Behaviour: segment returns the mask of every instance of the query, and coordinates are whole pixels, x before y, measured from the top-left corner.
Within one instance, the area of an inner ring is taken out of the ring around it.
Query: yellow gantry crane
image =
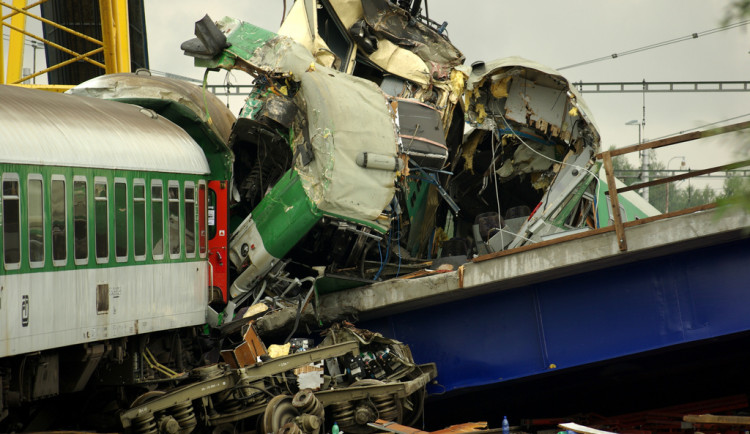
[[[28,11],[47,2],[65,2],[69,0],[41,0],[31,3],[26,0],[0,0],[2,18],[0,25],[2,36],[6,35],[6,28],[10,29],[7,56],[5,52],[5,41],[0,42],[0,84],[18,85],[62,92],[72,87],[72,85],[28,84],[23,83],[34,78],[73,63],[84,61],[101,68],[102,73],[130,72],[131,67],[128,16],[128,1],[124,0],[91,0],[91,7],[98,1],[101,21],[101,40],[52,21]],[[53,47],[67,54],[69,58],[54,65],[48,65],[45,69],[23,76],[23,65],[25,41],[26,37],[44,44],[47,47]],[[27,19],[33,19],[94,44],[97,48],[86,52],[80,53],[38,35],[32,33],[27,30]]]

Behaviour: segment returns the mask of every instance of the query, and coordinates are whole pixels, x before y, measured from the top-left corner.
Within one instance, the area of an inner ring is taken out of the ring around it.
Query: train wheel
[[[292,422],[299,414],[298,410],[292,404],[293,398],[286,395],[278,395],[271,399],[268,403],[265,410],[262,421],[262,428],[264,433],[274,433],[282,429],[287,423]]]
[[[395,395],[382,394],[373,396],[355,402],[334,404],[331,409],[332,411],[332,421],[336,421],[342,431],[357,434],[364,434],[373,432],[376,430],[366,424],[373,422],[377,419],[382,419],[395,422],[399,424],[403,422],[403,408],[401,400]],[[381,385],[386,384],[380,380],[370,379],[363,379],[352,383],[350,387],[360,387]]]

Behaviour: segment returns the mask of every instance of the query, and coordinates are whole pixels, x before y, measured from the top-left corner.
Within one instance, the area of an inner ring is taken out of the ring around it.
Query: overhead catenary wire
[[[701,36],[705,36],[739,27],[746,26],[750,21],[750,20],[745,20],[715,28],[660,42],[613,54],[596,58],[589,60],[561,67],[556,69],[560,71],[571,68],[582,66],[607,60],[615,59],[620,57],[645,51],[670,45],[694,39],[696,39]]]
[[[676,135],[682,134],[712,126],[739,119],[750,116],[750,113],[747,113],[740,115],[705,124],[677,132],[665,135],[648,140],[653,141],[662,139],[670,137]]]

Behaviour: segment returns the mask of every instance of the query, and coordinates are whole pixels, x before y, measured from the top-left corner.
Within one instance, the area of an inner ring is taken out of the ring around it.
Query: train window
[[[186,180],[184,190],[185,216],[185,244],[186,256],[191,257],[195,257],[195,244],[196,238],[195,225],[196,221],[195,216],[195,187],[194,183]]]
[[[43,266],[45,257],[44,232],[43,184],[41,175],[35,174],[30,174],[28,178],[28,196],[27,200],[28,212],[28,231],[29,253],[29,259],[31,267],[36,268]]]
[[[152,238],[152,254],[154,259],[162,259],[164,256],[164,229],[163,188],[161,180],[152,180],[151,191],[151,206]]]
[[[213,189],[209,189],[208,192],[207,222],[208,228],[208,239],[211,240],[216,236],[217,232],[216,212],[217,204],[217,197],[216,193]]]
[[[125,179],[116,177],[114,185],[114,213],[115,251],[116,261],[121,262],[126,261],[128,256],[128,224],[127,219],[128,213],[127,184]]]
[[[198,220],[199,242],[199,252],[201,257],[204,257],[207,251],[206,238],[206,190],[206,186],[205,181],[200,181],[199,188]]]
[[[53,264],[56,266],[62,266],[66,264],[67,256],[67,243],[66,192],[65,188],[66,182],[64,176],[60,175],[52,175],[49,195],[51,211],[52,235],[52,246]]]
[[[146,250],[146,213],[145,190],[145,179],[135,179],[133,182],[133,204],[134,234],[134,255],[136,260],[145,260]]]
[[[108,262],[109,256],[108,231],[108,198],[106,177],[95,177],[94,194],[95,244],[97,263],[103,263]]]
[[[73,207],[74,229],[74,249],[75,263],[78,265],[83,265],[88,263],[88,220],[87,181],[85,177],[79,176],[75,176],[73,186]]]
[[[179,258],[181,250],[180,227],[180,218],[179,214],[180,208],[179,183],[178,181],[169,181],[168,190],[168,208],[169,230],[169,249],[171,258]]]
[[[20,252],[21,248],[20,235],[20,214],[19,179],[17,174],[6,173],[2,175],[2,191],[3,241],[4,263],[6,269],[18,269],[20,266]]]

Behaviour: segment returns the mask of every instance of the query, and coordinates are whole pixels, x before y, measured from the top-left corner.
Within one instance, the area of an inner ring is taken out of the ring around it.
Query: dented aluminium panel
[[[208,16],[196,24],[198,38],[182,45],[199,67],[242,70],[252,76],[255,86],[231,132],[230,145],[234,154],[231,215],[233,233],[229,248],[235,279],[231,290],[236,305],[269,297],[287,299],[322,288],[326,291],[363,285],[431,267],[455,267],[475,256],[532,243],[569,231],[586,231],[609,223],[599,203],[606,203],[594,159],[602,140],[588,108],[573,86],[557,71],[518,56],[464,67],[464,56],[443,33],[447,23],[438,24],[421,15],[418,2],[339,0],[296,1],[277,34],[228,16],[212,24]]]

